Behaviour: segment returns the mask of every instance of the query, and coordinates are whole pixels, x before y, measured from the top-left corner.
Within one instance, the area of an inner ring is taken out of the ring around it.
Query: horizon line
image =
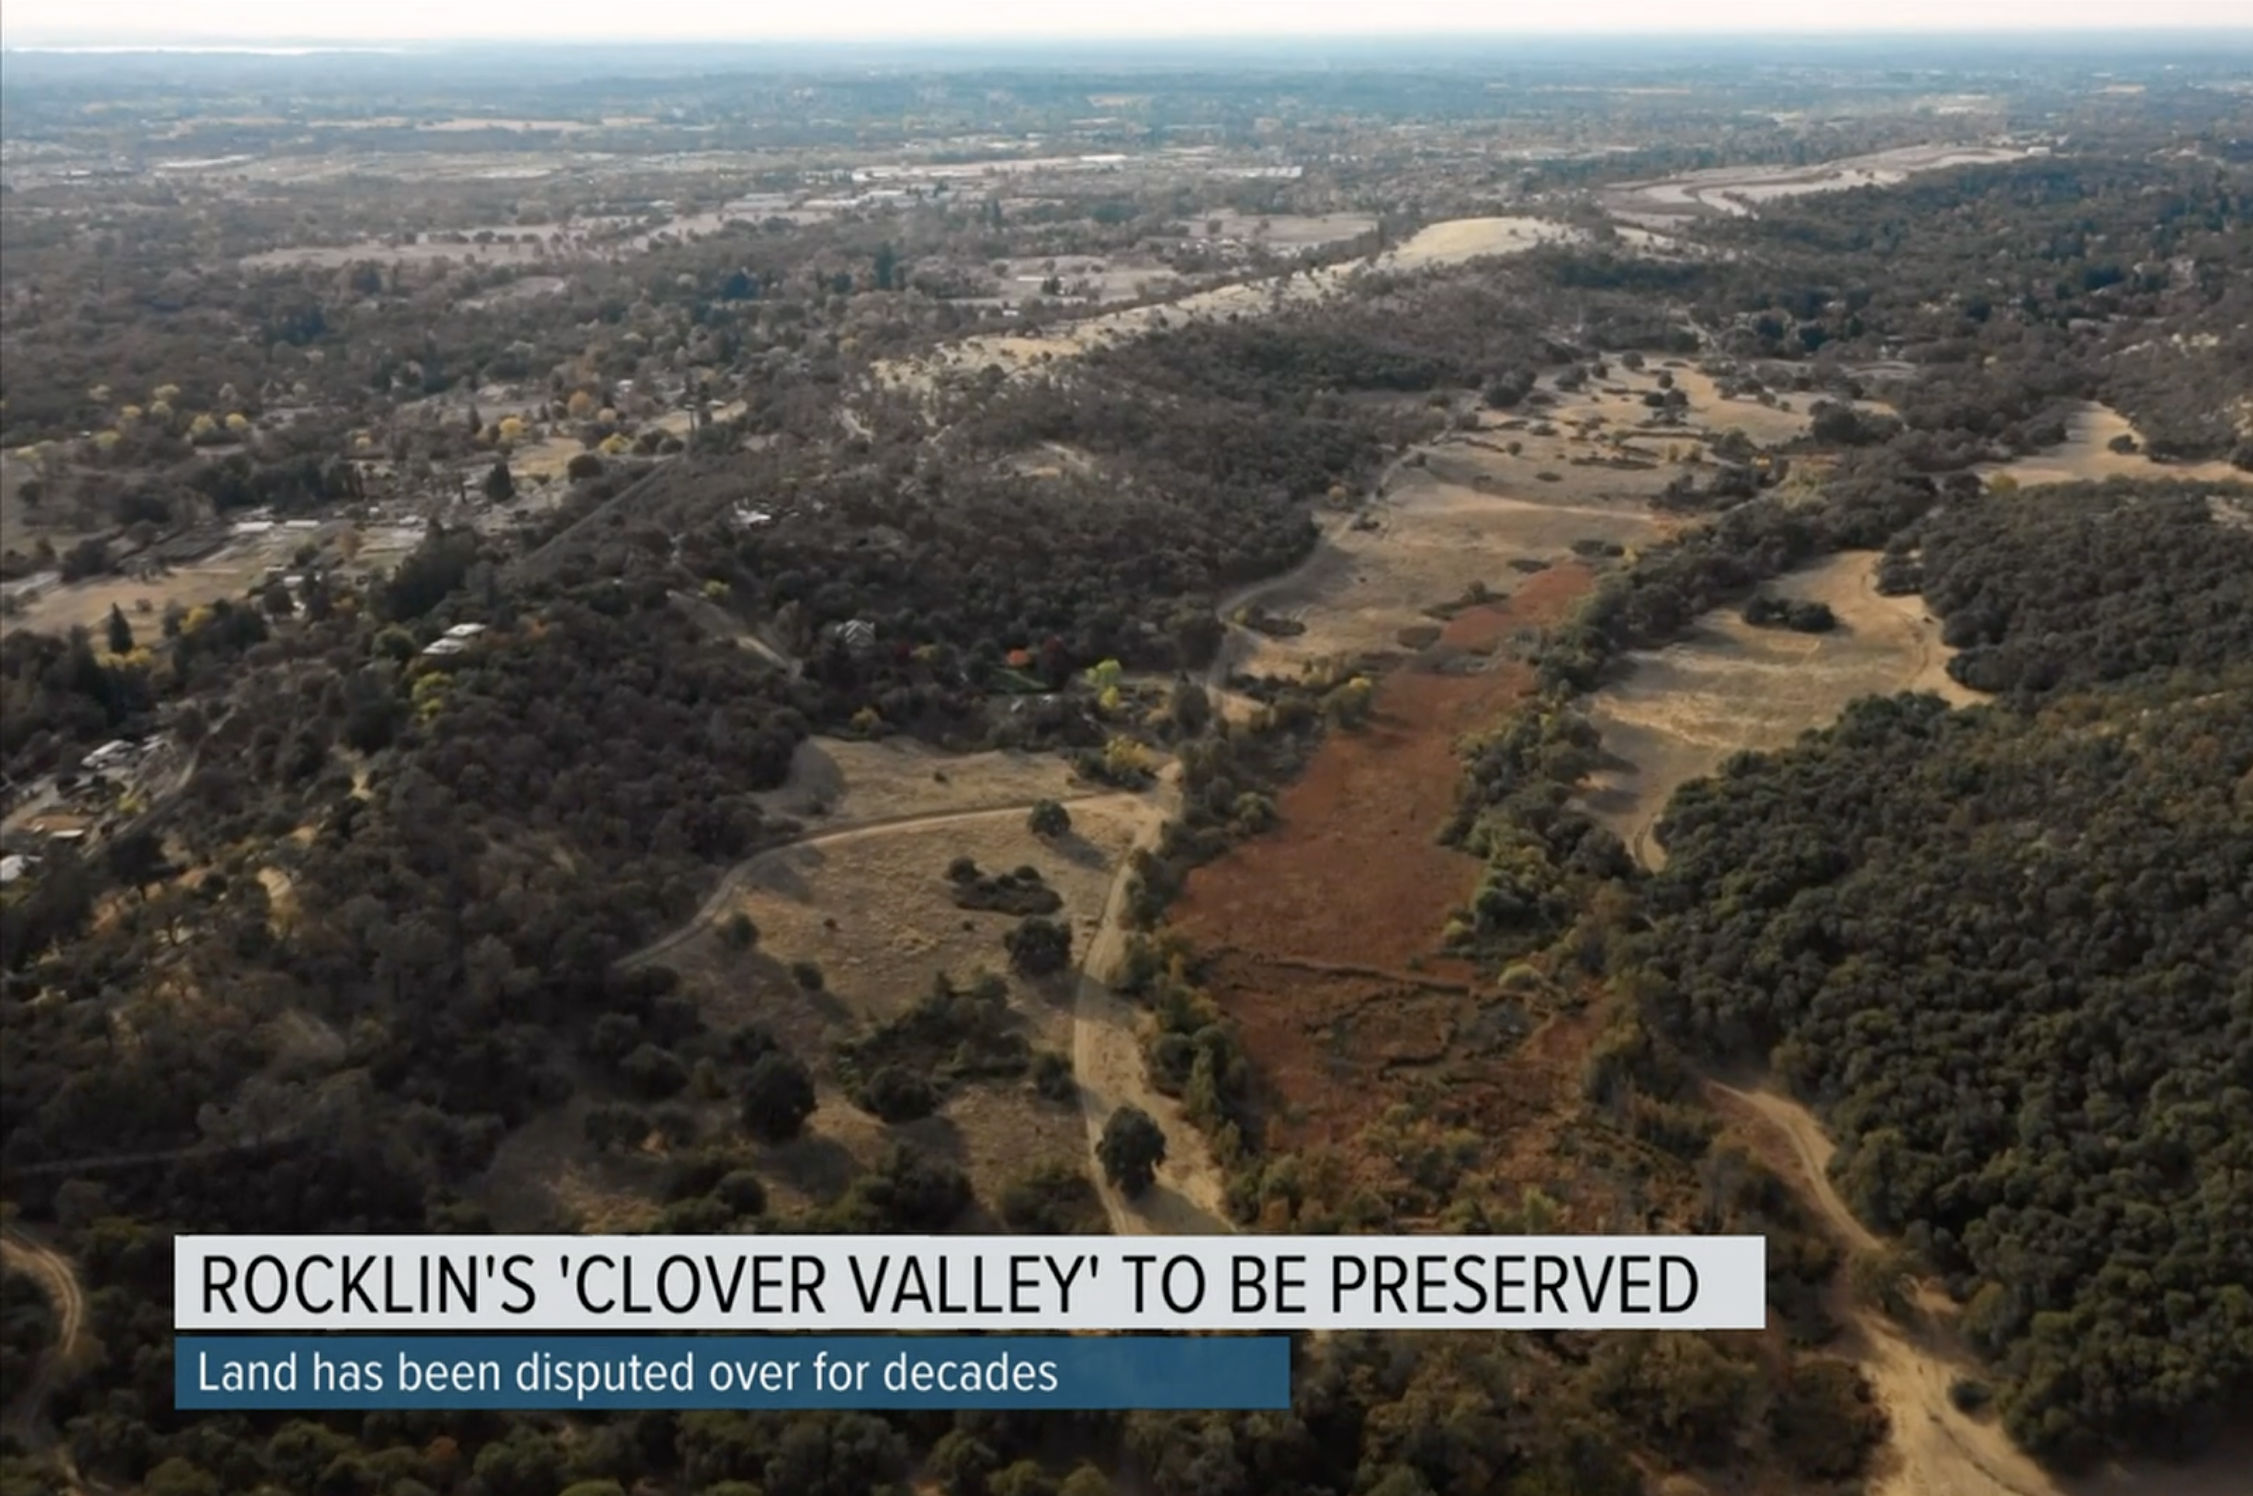
[[[2148,38],[2195,36],[2253,37],[2253,25],[2192,21],[2158,21],[2135,25],[2056,23],[2037,27],[1984,24],[1888,28],[1863,25],[1790,28],[1721,24],[1595,29],[1513,26],[1490,29],[1371,29],[1310,32],[1247,31],[1173,32],[1095,31],[1037,34],[1017,30],[913,34],[680,32],[621,40],[595,35],[528,38],[499,31],[492,35],[351,36],[179,31],[154,40],[124,39],[113,33],[57,30],[10,36],[0,27],[0,51],[144,53],[177,52],[243,53],[378,52],[504,45],[534,52],[582,46],[626,53],[680,45],[764,46],[1029,48],[1121,42],[1189,46],[1229,43],[1316,45],[1328,42],[1599,41],[1615,43],[1623,39],[1831,41],[1860,39],[2097,37]]]

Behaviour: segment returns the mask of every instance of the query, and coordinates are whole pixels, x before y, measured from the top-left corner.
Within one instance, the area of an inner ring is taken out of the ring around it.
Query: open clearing
[[[1074,803],[1072,833],[1051,848],[1027,833],[1022,809],[973,812],[787,847],[765,860],[735,904],[762,932],[759,953],[732,958],[715,936],[677,958],[717,1024],[764,1023],[816,1069],[823,1103],[808,1128],[872,1163],[871,1149],[888,1129],[855,1109],[824,1069],[835,1044],[872,1024],[895,1018],[943,973],[965,980],[982,971],[1009,973],[1002,938],[1018,921],[1005,913],[964,911],[954,904],[943,872],[954,857],[968,854],[991,872],[1032,864],[1065,900],[1057,918],[1071,926],[1076,950],[1085,952],[1119,865],[1144,816],[1131,796]],[[935,1117],[896,1130],[968,1169],[981,1199],[992,1203],[1015,1175],[1042,1162],[1085,1165],[1085,1124],[1078,1107],[1044,1100],[1021,1078],[963,1085]],[[1069,976],[1036,984],[1011,975],[1011,1005],[1034,1051],[1073,1052],[1073,984]],[[781,963],[815,962],[826,978],[822,992],[803,992]]]
[[[1546,243],[1559,243],[1579,239],[1579,232],[1563,225],[1529,217],[1482,217],[1439,222],[1423,228],[1403,244],[1380,255],[1374,263],[1379,270],[1404,270],[1460,263],[1485,256],[1517,254]]]
[[[1306,562],[1283,576],[1248,586],[1223,601],[1224,620],[1251,605],[1304,631],[1277,635],[1232,626],[1218,673],[1292,675],[1312,663],[1415,648],[1441,621],[1431,610],[1462,600],[1474,583],[1504,595],[1522,580],[1512,561],[1556,563],[1575,559],[1575,543],[1591,542],[1630,551],[1667,535],[1679,522],[1650,510],[1647,501],[1679,475],[1701,471],[1684,463],[1717,435],[1735,428],[1762,445],[1786,441],[1805,433],[1807,413],[1722,397],[1709,376],[1688,367],[1615,368],[1595,387],[1564,393],[1546,378],[1536,386],[1551,403],[1511,412],[1478,411],[1476,428],[1453,430],[1394,464],[1355,520],[1331,524]],[[1641,395],[1658,390],[1662,372],[1689,398],[1677,423],[1652,430]]]
[[[1804,435],[1808,431],[1810,406],[1823,395],[1807,392],[1783,392],[1765,400],[1756,395],[1724,396],[1712,375],[1686,362],[1670,360],[1635,370],[1613,363],[1604,377],[1575,392],[1556,391],[1548,381],[1543,382],[1557,403],[1537,413],[1537,418],[1562,428],[1583,427],[1604,438],[1618,432],[1639,448],[1663,452],[1668,445],[1680,444],[1684,450],[1737,429],[1759,446],[1776,446]],[[1662,373],[1689,401],[1677,422],[1659,427],[1645,424],[1656,412],[1642,404],[1643,396],[1660,391]],[[1884,413],[1890,409],[1877,401],[1851,401],[1860,410]],[[1528,439],[1529,452],[1539,443]]]
[[[1596,468],[1603,493],[1655,492],[1678,473],[1677,463],[1704,456],[1712,442],[1735,430],[1760,447],[1779,446],[1808,434],[1811,405],[1827,396],[1806,392],[1724,395],[1713,375],[1683,360],[1671,359],[1632,369],[1611,361],[1604,375],[1574,390],[1560,390],[1552,377],[1537,382],[1538,394],[1512,410],[1479,410],[1476,436],[1465,438],[1496,462],[1514,441],[1519,447],[1517,472],[1549,471],[1585,492],[1589,482],[1583,476],[1598,459],[1613,457],[1655,464],[1640,476],[1625,468]],[[1687,403],[1669,418],[1644,402],[1671,386]],[[1890,406],[1867,399],[1848,402],[1864,412],[1891,414]]]
[[[798,745],[786,784],[758,797],[765,812],[801,819],[823,815],[842,823],[1030,804],[1040,798],[1067,800],[1087,793],[1088,787],[1074,778],[1070,764],[1058,756],[1008,752],[948,755],[901,738],[876,741],[810,738]],[[1027,837],[1028,852],[1039,844]]]
[[[2146,480],[2169,479],[2202,482],[2230,482],[2253,485],[2253,475],[2220,460],[2160,463],[2147,456],[2141,435],[2125,417],[2105,405],[2089,402],[2080,404],[2068,420],[2068,439],[2063,445],[2001,463],[1981,464],[1976,470],[1984,476],[2007,475],[2022,485],[2098,480],[2115,477]],[[2108,444],[2124,436],[2135,442],[2135,451],[2114,452]]]
[[[318,531],[277,527],[258,536],[237,539],[203,560],[166,569],[146,578],[112,574],[48,587],[23,596],[3,626],[64,635],[76,627],[99,628],[114,606],[123,610],[137,633],[155,633],[164,610],[174,602],[187,609],[223,600],[240,601],[274,568],[284,566],[299,546],[318,540]],[[144,599],[150,605],[145,612],[139,606]]]
[[[1242,627],[1231,628],[1226,651],[1229,671],[1288,676],[1317,661],[1395,652],[1426,635],[1441,643],[1441,621],[1426,610],[1461,599],[1475,583],[1502,597],[1526,580],[1510,561],[1570,562],[1576,539],[1635,545],[1659,533],[1655,518],[1638,502],[1554,499],[1530,481],[1523,497],[1490,492],[1441,477],[1470,465],[1441,463],[1435,454],[1425,467],[1407,467],[1361,521],[1375,528],[1341,527],[1326,535],[1303,566],[1255,595],[1262,612],[1303,626],[1305,632],[1275,637]],[[1480,638],[1456,649],[1491,648],[1495,640]]]
[[[1848,702],[1865,695],[1929,690],[1960,706],[1979,698],[1945,674],[1948,651],[1920,596],[1882,597],[1873,586],[1877,552],[1844,552],[1769,585],[1772,595],[1826,602],[1841,622],[1836,631],[1815,635],[1747,626],[1734,609],[1718,609],[1700,618],[1691,637],[1661,650],[1630,654],[1625,674],[1589,697],[1589,715],[1602,734],[1604,752],[1615,763],[1594,775],[1583,803],[1649,868],[1664,863],[1651,829],[1679,785],[1712,772],[1733,752],[1785,747],[1805,731],[1831,724]]]

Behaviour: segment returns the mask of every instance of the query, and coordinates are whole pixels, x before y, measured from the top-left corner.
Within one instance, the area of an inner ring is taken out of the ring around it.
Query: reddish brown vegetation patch
[[[1435,673],[1430,655],[1395,668],[1379,685],[1372,722],[1364,730],[1331,734],[1301,779],[1279,797],[1279,826],[1191,874],[1171,922],[1201,949],[1219,954],[1210,979],[1215,997],[1236,1020],[1259,1075],[1261,1101],[1281,1146],[1349,1137],[1418,1080],[1488,1093],[1507,1066],[1481,1056],[1497,1023],[1495,994],[1473,991],[1473,973],[1437,951],[1446,915],[1470,894],[1480,870],[1476,859],[1439,844],[1438,835],[1455,807],[1461,775],[1459,740],[1491,726],[1532,689],[1532,675],[1523,664],[1500,661],[1471,673]],[[1506,601],[1466,610],[1451,621],[1435,655],[1495,644],[1520,628],[1554,622],[1593,581],[1585,567],[1561,566],[1535,576]]]

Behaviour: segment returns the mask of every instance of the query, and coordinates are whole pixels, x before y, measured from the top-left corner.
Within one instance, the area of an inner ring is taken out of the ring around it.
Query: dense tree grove
[[[2155,669],[2205,669],[2253,657],[2253,530],[2219,517],[2224,495],[2193,486],[2114,484],[2106,487],[2056,486],[1944,507],[1903,543],[1921,547],[1912,568],[1920,589],[1946,622],[1945,641],[1959,649],[1949,672],[1969,686],[1988,692],[2038,692],[2117,679]]]
[[[154,705],[146,666],[114,657],[107,663],[96,654],[90,637],[82,631],[67,639],[15,630],[0,641],[0,761],[10,773],[35,772],[55,765],[71,747],[87,748],[147,717]]]
[[[296,1006],[345,1032],[381,1088],[464,1118],[518,1118],[562,1082],[548,1063],[570,1015],[619,1003],[618,957],[692,906],[710,865],[742,855],[763,831],[749,791],[778,782],[806,725],[784,680],[739,652],[704,641],[666,608],[637,613],[597,594],[591,605],[561,604],[446,664],[387,658],[381,628],[342,620],[301,641],[285,697],[277,680],[254,681],[205,749],[173,815],[192,850],[238,872],[161,895],[100,945],[49,950],[44,942],[11,942],[8,963],[58,991],[98,992],[114,962],[147,964],[190,990],[217,982],[258,1011]],[[225,1094],[280,1038],[267,1028],[181,1061],[168,1044],[196,1044],[194,1024],[148,1031],[145,1044],[101,1064],[85,1063],[85,1043],[109,1047],[94,1006],[10,1005],[7,1157],[23,1162],[197,1141],[196,1095]],[[280,929],[269,892],[243,861],[245,838],[305,829],[286,862],[295,927]],[[71,910],[40,910],[48,940],[71,928]],[[581,858],[611,874],[600,887],[570,874]]]
[[[1933,697],[1867,701],[1803,748],[1742,761],[1677,795],[1662,828],[1670,860],[1650,889],[1661,1022],[1706,1048],[1772,1056],[1792,1087],[1818,1104],[1843,1141],[1836,1177],[1858,1213],[1927,1254],[1968,1302],[1966,1330],[2007,1377],[2001,1408],[2014,1435],[2040,1454],[2069,1458],[2185,1434],[2253,1378],[2253,1191],[2253,804],[2253,678],[2242,666],[2220,678],[2189,677],[2101,696],[2066,695],[2025,716],[1997,708],[1952,713]]]

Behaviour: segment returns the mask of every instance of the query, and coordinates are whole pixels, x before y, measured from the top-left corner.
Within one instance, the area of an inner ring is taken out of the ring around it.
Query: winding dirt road
[[[22,1273],[34,1279],[51,1301],[57,1320],[57,1340],[40,1359],[38,1370],[22,1388],[11,1389],[5,1425],[30,1450],[50,1448],[65,1490],[73,1496],[86,1496],[88,1485],[78,1471],[67,1445],[58,1441],[46,1419],[46,1401],[58,1371],[84,1362],[92,1348],[85,1295],[71,1261],[12,1224],[0,1225],[0,1269]]]
[[[1074,1016],[1074,1065],[1091,1154],[1111,1113],[1120,1105],[1134,1104],[1157,1120],[1167,1137],[1167,1156],[1153,1185],[1138,1199],[1129,1199],[1094,1168],[1092,1172],[1114,1235],[1214,1235],[1231,1231],[1224,1205],[1224,1178],[1201,1133],[1188,1123],[1178,1102],[1157,1092],[1149,1083],[1139,1038],[1137,1012],[1112,986],[1127,951],[1126,907],[1133,862],[1132,851],[1120,861],[1097,930],[1089,941],[1077,977]],[[1133,842],[1133,850],[1155,850],[1168,822],[1178,814],[1179,764],[1168,764],[1153,795],[1143,802],[1146,814]]]
[[[1832,1310],[1851,1329],[1848,1350],[1869,1377],[1890,1418],[1891,1465],[1871,1485],[1872,1496],[2065,1496],[2064,1488],[2012,1444],[1996,1423],[1972,1420],[1956,1409],[1947,1392],[1955,1377],[1975,1373],[1974,1362],[1939,1325],[1908,1330],[1839,1291]],[[1767,1087],[1742,1090],[1715,1082],[1712,1087],[1725,1110],[1750,1119],[1787,1147],[1798,1164],[1802,1193],[1840,1244],[1852,1253],[1877,1250],[1884,1244],[1854,1216],[1826,1172],[1835,1147],[1805,1106]]]
[[[1222,641],[1205,673],[1204,684],[1217,709],[1234,700],[1251,705],[1251,699],[1232,691],[1227,683],[1254,632],[1232,621],[1236,613],[1254,602],[1301,581],[1326,560],[1324,549],[1349,528],[1364,510],[1381,503],[1399,473],[1416,453],[1412,449],[1393,458],[1372,482],[1361,508],[1336,516],[1327,524],[1318,523],[1316,540],[1304,559],[1287,571],[1241,585],[1219,596],[1214,609],[1223,630]]]
[[[1954,1407],[1947,1390],[1957,1375],[1977,1375],[1978,1367],[1944,1320],[1950,1306],[1927,1292],[1922,1325],[1907,1329],[1839,1294],[1833,1310],[1852,1331],[1846,1349],[1868,1374],[1891,1418],[1892,1464],[1870,1485],[1871,1496],[2253,1496],[2253,1433],[2237,1429],[2193,1464],[2114,1463],[2068,1480],[2047,1472],[2012,1444],[1996,1424],[1968,1419]],[[1827,1178],[1833,1145],[1813,1115],[1801,1104],[1764,1086],[1745,1090],[1711,1082],[1723,1112],[1750,1119],[1789,1149],[1804,1177],[1804,1196],[1844,1246],[1863,1251],[1883,1244],[1853,1214]]]
[[[57,1342],[48,1360],[66,1359],[85,1349],[87,1316],[85,1296],[70,1261],[13,1225],[0,1226],[0,1259],[7,1269],[26,1274],[36,1280],[53,1304],[58,1323]]]

